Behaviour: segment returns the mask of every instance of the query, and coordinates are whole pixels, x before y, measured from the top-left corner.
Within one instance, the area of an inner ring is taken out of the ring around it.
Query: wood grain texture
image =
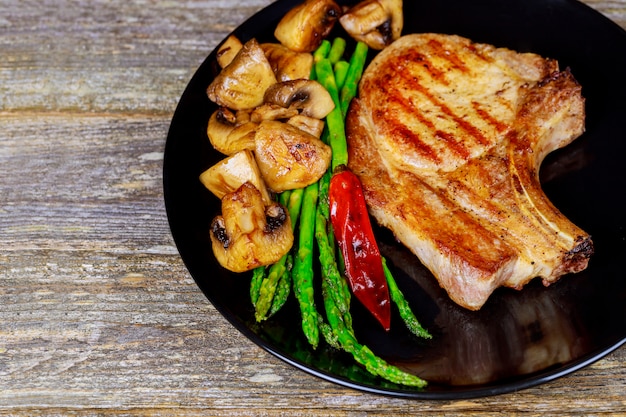
[[[482,415],[626,415],[626,348],[621,348],[604,359],[572,375],[522,392],[465,401],[412,401],[376,396],[338,387],[290,367],[251,343],[230,325],[207,301],[182,264],[170,235],[164,208],[161,176],[165,138],[178,99],[196,68],[224,36],[270,0],[140,1],[44,1],[0,0],[0,317],[0,415],[33,416],[138,416],[239,416]],[[585,2],[626,28],[626,1],[589,1]]]

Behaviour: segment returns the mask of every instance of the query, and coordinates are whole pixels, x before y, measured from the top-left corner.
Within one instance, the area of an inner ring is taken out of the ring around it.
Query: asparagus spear
[[[329,53],[331,48],[331,44],[329,40],[324,39],[318,48],[313,52],[314,63],[318,61],[327,57]],[[310,79],[313,80],[317,79],[315,68],[314,64],[311,69],[310,75]]]
[[[333,69],[335,74],[336,84],[340,92],[346,79],[350,65],[347,61],[341,60],[334,64]]]
[[[299,303],[302,317],[302,329],[310,344],[316,349],[319,341],[318,314],[314,300],[313,277],[313,244],[315,220],[315,216],[318,194],[318,184],[314,183],[306,187],[304,192],[300,217],[300,226],[297,250],[294,262],[293,273],[292,277],[294,290],[297,299]]]
[[[351,317],[349,311],[351,295],[349,288],[345,280],[341,275],[335,252],[336,248],[334,234],[329,220],[330,216],[329,209],[328,190],[330,179],[332,174],[330,169],[325,174],[319,181],[319,194],[316,218],[316,230],[315,235],[319,250],[319,258],[323,277],[327,278],[331,295],[340,312],[344,315],[347,327],[351,329],[352,325]],[[341,49],[342,55],[345,48],[345,41],[341,38],[337,38],[333,43],[331,54],[337,49]],[[325,129],[322,139],[325,143],[329,144],[329,129]],[[326,82],[332,84],[330,78],[335,76],[335,73],[323,73],[328,78]],[[335,84],[340,88],[343,84],[343,80],[336,81]],[[348,64],[337,57],[337,64],[342,63]],[[341,39],[344,42],[338,42],[337,39]]]
[[[250,294],[251,300],[253,305],[256,305],[259,297],[261,285],[263,281],[266,267],[265,266],[261,266],[254,269],[250,287]]]
[[[291,291],[292,279],[291,273],[293,266],[293,255],[289,253],[286,260],[286,269],[281,276],[277,284],[270,310],[268,313],[268,317],[272,316],[279,311],[286,302],[288,298]]]
[[[322,59],[327,58],[330,52],[332,46],[331,42],[326,39],[324,40],[323,40],[319,47],[313,52],[314,62],[317,62]]]
[[[315,235],[319,250],[319,259],[321,267],[322,276],[328,283],[329,289],[329,293],[333,298],[335,304],[343,316],[347,326],[351,329],[351,319],[349,311],[351,294],[347,285],[339,270],[335,255],[334,247],[330,242],[335,240],[333,234],[329,232],[329,216],[328,187],[331,174],[329,170],[319,181],[319,196],[316,214],[316,224]]]
[[[392,274],[387,265],[386,259],[382,257],[383,266],[389,289],[391,298],[398,308],[399,313],[405,324],[410,331],[418,337],[422,337],[430,340],[433,336],[421,325],[414,314],[400,289],[398,287]]]
[[[301,210],[303,194],[305,189],[301,188],[292,190],[289,196],[288,204],[287,205],[292,224],[292,228],[295,230]]]
[[[341,89],[340,97],[341,103],[340,105],[343,116],[345,117],[347,113],[348,107],[352,99],[356,96],[358,89],[358,84],[363,73],[369,48],[364,42],[358,42],[352,55],[350,60],[350,64],[344,85]]]
[[[343,85],[340,92],[334,74],[331,63],[329,59],[320,59],[315,62],[315,70],[318,81],[326,88],[335,103],[335,109],[327,116],[326,120],[330,138],[329,140],[333,153],[331,165],[333,170],[340,165],[346,165],[348,161],[347,144],[345,133],[345,117],[350,101],[357,95],[358,83],[363,72],[367,56],[368,48],[366,44],[358,42],[350,60],[350,65]]]
[[[344,120],[339,99],[339,94],[332,67],[330,60],[326,59],[322,59],[315,63],[315,69],[318,81],[324,86],[331,96],[336,106],[326,117],[327,128],[329,133],[329,143],[332,149],[331,169],[333,170],[338,166],[347,164],[348,157],[344,126]]]
[[[338,343],[344,350],[352,355],[356,361],[362,365],[371,373],[382,377],[392,382],[404,385],[413,386],[421,388],[426,386],[427,382],[415,375],[405,372],[398,368],[388,363],[381,358],[377,356],[366,346],[359,343],[351,330],[348,329],[336,305],[334,305],[333,299],[328,293],[328,284],[327,280],[322,280],[322,290],[326,314],[331,327],[336,334]]]
[[[286,263],[288,254],[286,254],[277,262],[270,267],[268,274],[263,280],[260,287],[259,294],[255,307],[255,317],[257,322],[265,320],[268,312],[271,307],[278,283],[283,274],[287,272]]]
[[[327,57],[330,61],[332,65],[340,61],[343,56],[346,46],[346,40],[340,37],[336,37],[333,41],[330,49],[328,53]]]

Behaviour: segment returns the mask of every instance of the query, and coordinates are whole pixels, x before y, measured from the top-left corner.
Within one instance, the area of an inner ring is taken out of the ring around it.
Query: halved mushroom
[[[292,50],[298,52],[312,52],[319,46],[324,38],[329,34],[340,15],[342,11],[341,7],[333,0],[307,0],[296,6],[286,13],[276,27],[274,34],[280,43]]]
[[[235,191],[225,195],[222,199],[222,215],[214,218],[211,225],[210,237],[214,254],[220,265],[234,272],[245,272],[260,266],[272,264],[276,262],[291,249],[294,239],[290,218],[285,207],[275,202],[266,207],[260,193],[251,183],[245,183]]]
[[[273,121],[263,121],[259,125],[255,138],[255,156],[259,169],[266,184],[271,190],[277,192],[304,187],[315,182],[322,176],[329,166],[331,158],[331,151],[330,147],[314,136],[300,129],[283,122]]]
[[[335,107],[334,101],[326,89],[317,81],[305,79],[299,79],[297,80],[287,81],[274,84],[266,90],[264,97],[264,102],[275,104],[287,108],[293,108],[300,109],[303,115],[319,119],[326,117]]]
[[[207,89],[207,94],[210,99],[221,106],[236,110],[253,108],[262,104],[265,90],[271,85],[277,82],[275,75],[263,51],[254,38],[245,43],[229,65],[222,69],[212,82]]]
[[[343,14],[339,20],[344,29],[354,38],[365,43],[372,49],[380,50],[401,36],[404,21],[403,16],[403,7],[402,0],[364,0],[353,7]]]
[[[265,53],[278,81],[285,81],[304,78],[309,79],[313,65],[313,55],[308,52],[297,52],[293,51],[279,43],[263,43],[261,46]]]
[[[231,63],[234,58],[241,49],[242,49],[243,45],[239,39],[235,35],[230,35],[218,49],[217,54],[217,61],[221,68],[224,68]]]
[[[239,124],[234,113],[227,108],[221,107],[213,113],[209,119],[207,127],[207,135],[213,147],[218,151],[226,155],[230,155],[242,150],[254,148],[254,137],[257,126],[257,123],[247,122]]]
[[[320,138],[322,134],[325,124],[322,120],[298,114],[290,118],[286,122],[288,124],[298,128],[318,138]]]
[[[220,161],[202,173],[199,178],[203,185],[217,197],[221,199],[227,194],[233,192],[246,182],[250,183],[258,189],[266,205],[271,204],[272,199],[263,180],[252,151],[248,150],[244,150],[236,153]]]

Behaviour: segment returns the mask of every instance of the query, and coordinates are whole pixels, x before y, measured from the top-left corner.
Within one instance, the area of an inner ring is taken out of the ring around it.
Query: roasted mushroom
[[[286,81],[310,77],[312,66],[313,68],[313,55],[308,52],[297,52],[293,51],[279,43],[262,43],[261,47],[265,53],[278,81]]]
[[[210,99],[219,105],[233,110],[250,109],[262,104],[265,91],[269,86],[277,82],[275,75],[263,51],[254,38],[245,43],[229,65],[222,69],[209,86],[206,93]]]
[[[300,129],[283,122],[275,121],[264,121],[260,123],[255,136],[255,156],[259,169],[266,184],[272,191],[277,192],[304,187],[315,182],[322,176],[329,166],[331,158],[331,151],[330,147],[314,136]]]
[[[298,114],[288,119],[286,122],[287,123],[304,131],[318,138],[320,138],[322,134],[325,124],[322,120]]]
[[[217,54],[217,61],[221,68],[223,68],[230,64],[239,51],[242,49],[243,45],[239,39],[235,35],[230,35],[218,49]]]
[[[221,199],[227,194],[233,192],[246,182],[250,183],[258,189],[266,205],[270,204],[272,200],[263,180],[252,151],[248,150],[244,150],[236,153],[220,161],[203,172],[199,178],[203,185],[217,197]]]
[[[287,81],[274,84],[267,89],[264,95],[264,102],[275,104],[287,108],[293,108],[301,110],[301,114],[318,119],[322,119],[328,115],[335,107],[334,101],[327,90],[317,81],[305,79],[299,79],[297,80]]]
[[[339,20],[343,28],[354,38],[365,43],[372,49],[380,50],[401,36],[403,25],[403,7],[402,0],[364,0],[353,7],[343,14]]]
[[[276,104],[267,103],[255,108],[250,115],[250,121],[259,123],[264,120],[275,120],[288,119],[299,114],[298,110],[294,108],[286,108]]]
[[[239,123],[236,116],[228,109],[222,107],[215,111],[209,119],[207,127],[207,135],[212,146],[218,151],[226,155],[230,155],[245,149],[254,149],[254,137],[257,126],[257,123],[249,122]]]
[[[275,202],[266,207],[260,193],[251,183],[245,183],[235,191],[225,195],[222,199],[222,215],[214,218],[211,224],[210,237],[214,254],[218,262],[224,267],[233,272],[245,272],[260,266],[272,264],[276,262],[291,249],[294,237],[291,226],[291,221],[285,207]]]
[[[275,37],[282,44],[293,51],[300,52],[312,52],[319,46],[324,38],[329,34],[337,20],[341,14],[341,7],[333,0],[306,0],[301,4],[296,6],[286,13],[277,26],[274,33]]]
[[[235,123],[236,125],[240,125],[251,121],[251,114],[254,109],[243,109],[235,112],[235,118],[234,116]]]

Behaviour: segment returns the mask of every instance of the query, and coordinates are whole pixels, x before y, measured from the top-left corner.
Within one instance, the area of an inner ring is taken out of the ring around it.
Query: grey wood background
[[[166,133],[177,102],[193,72],[223,37],[271,0],[192,0],[186,1],[144,0],[66,0],[50,1],[0,0],[0,415],[136,416],[257,415],[273,416],[446,415],[626,415],[626,348],[622,348],[604,359],[568,377],[521,392],[480,399],[457,401],[411,401],[375,396],[339,387],[300,372],[267,354],[236,331],[206,300],[183,266],[170,235],[164,209],[161,174]],[[585,0],[590,5],[626,28],[626,0]],[[609,69],[616,76],[625,69]]]

